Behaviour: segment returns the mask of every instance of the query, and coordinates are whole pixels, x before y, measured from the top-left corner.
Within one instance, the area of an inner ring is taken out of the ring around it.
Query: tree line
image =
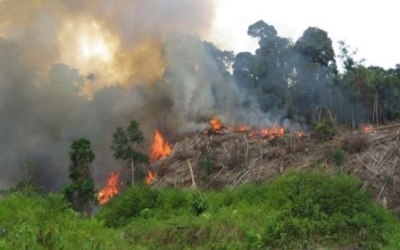
[[[295,43],[287,38],[280,37],[274,26],[268,24],[263,21],[258,21],[248,27],[248,35],[258,40],[259,47],[254,54],[247,52],[241,52],[235,56],[226,56],[227,51],[219,51],[215,46],[212,52],[219,64],[229,68],[232,64],[232,78],[247,97],[244,105],[251,105],[252,100],[256,99],[260,109],[282,119],[287,118],[308,125],[312,125],[316,110],[320,107],[325,107],[330,111],[336,122],[355,128],[364,123],[383,124],[400,118],[400,63],[395,68],[387,69],[376,66],[365,66],[362,61],[358,61],[354,59],[355,52],[347,45],[343,41],[339,42],[340,51],[337,58],[331,41],[327,32],[316,27],[309,27]],[[338,66],[339,60],[343,65],[343,70],[339,73]],[[227,72],[226,67],[223,72]]]

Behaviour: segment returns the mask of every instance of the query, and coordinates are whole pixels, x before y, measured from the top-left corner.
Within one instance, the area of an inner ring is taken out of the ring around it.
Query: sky
[[[290,38],[295,42],[309,26],[318,27],[328,32],[329,37],[333,40],[336,51],[338,41],[343,40],[352,48],[357,50],[357,59],[365,59],[365,65],[377,65],[386,68],[392,68],[400,62],[400,16],[398,12],[399,1],[395,0],[382,0],[378,1],[368,0],[364,1],[346,0],[327,1],[319,0],[304,0],[300,1],[288,0],[271,1],[267,0],[215,0],[217,5],[216,16],[209,38],[219,47],[237,52],[244,51],[254,51],[258,43],[247,35],[247,27],[261,19],[270,25],[274,25],[280,36]]]

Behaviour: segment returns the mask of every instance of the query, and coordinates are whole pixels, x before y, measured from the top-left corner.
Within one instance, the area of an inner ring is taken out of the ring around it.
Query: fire
[[[244,124],[240,124],[235,126],[231,126],[225,127],[218,118],[214,117],[209,122],[209,123],[211,127],[210,131],[216,133],[217,133],[225,129],[227,129],[236,133],[246,133],[249,137],[256,138],[260,138],[264,139],[268,138],[271,140],[275,139],[277,137],[281,137],[285,135],[285,128],[274,125],[270,127],[260,128],[251,127],[251,126]]]
[[[227,128],[221,123],[221,121],[217,118],[216,117],[212,118],[209,122],[209,123],[211,127],[211,131],[215,133],[217,133]]]
[[[166,142],[162,134],[157,130],[156,129],[154,136],[154,138],[153,143],[151,147],[150,158],[151,163],[153,163],[161,159],[165,159],[165,158],[172,153],[171,145]],[[145,183],[149,185],[153,183],[156,179],[156,174],[151,170],[149,170],[146,177],[145,182]]]
[[[97,197],[99,204],[104,204],[106,203],[114,196],[120,191],[118,191],[119,173],[113,172],[107,181],[107,183],[105,187],[100,191],[98,192]]]
[[[152,184],[154,182],[156,178],[156,174],[151,170],[149,170],[147,174],[147,176],[145,180],[145,183],[148,185]]]
[[[171,150],[171,145],[167,143],[161,133],[157,130],[155,132],[154,139],[153,143],[151,147],[151,156],[150,158],[151,162],[154,162],[160,159],[164,159],[171,153],[172,149]]]
[[[247,133],[250,129],[250,127],[249,126],[244,124],[241,124],[239,125],[234,128],[234,132],[243,133]]]
[[[374,132],[375,130],[373,126],[369,124],[367,124],[362,127],[363,132],[369,134]]]
[[[294,134],[295,132],[296,137],[300,138],[304,137],[305,133],[302,131],[295,131]]]
[[[260,138],[264,139],[268,138],[271,140],[275,139],[275,138],[284,136],[285,134],[285,130],[283,127],[271,126],[273,127],[263,128],[259,128],[261,129],[256,128],[252,128],[241,126],[243,127],[240,127],[244,129],[240,130],[235,129],[234,131],[237,132],[246,132],[249,137],[254,138]]]
[[[271,140],[277,137],[280,137],[284,135],[285,133],[285,132],[284,128],[280,127],[278,127],[272,126],[274,127],[267,128],[263,128],[258,131],[260,137],[265,138],[269,137]]]

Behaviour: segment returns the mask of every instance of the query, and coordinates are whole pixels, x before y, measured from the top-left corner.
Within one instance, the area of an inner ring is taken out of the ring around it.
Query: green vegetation
[[[269,183],[249,184],[234,190],[210,191],[199,191],[172,189],[155,189],[151,187],[138,185],[130,187],[103,207],[93,219],[88,219],[73,211],[60,195],[52,194],[43,197],[33,192],[24,194],[17,192],[9,194],[2,199],[0,205],[0,249],[7,249],[304,249],[322,246],[337,249],[347,248],[374,249],[400,249],[400,222],[382,207],[374,204],[367,192],[360,188],[361,184],[358,180],[343,174],[331,174],[320,172],[290,172]]]
[[[332,156],[333,161],[334,163],[337,167],[341,167],[345,164],[347,155],[346,156],[346,152],[342,149],[339,149],[335,150]]]
[[[115,158],[125,161],[130,167],[131,171],[131,184],[134,185],[135,175],[135,164],[142,163],[146,163],[148,160],[148,156],[142,153],[135,150],[135,147],[139,145],[145,141],[144,136],[142,132],[139,127],[140,124],[136,120],[131,120],[128,127],[125,129],[122,127],[117,127],[113,135],[112,144],[111,149],[113,150]]]
[[[329,119],[321,119],[323,120],[314,123],[313,128],[313,135],[318,139],[322,141],[326,141],[332,139],[336,133],[336,127],[334,121]]]
[[[51,194],[44,197],[34,192],[26,193],[22,194],[17,192],[8,195],[0,201],[0,249],[8,250],[19,249],[115,249],[127,248],[127,243],[120,241],[118,231],[106,228],[101,222],[95,219],[88,219],[80,214],[72,210],[61,194]]]
[[[95,155],[91,148],[90,140],[83,138],[72,142],[70,153],[70,157],[71,163],[69,169],[69,175],[71,182],[64,190],[65,197],[71,202],[73,207],[76,211],[83,212],[87,215],[91,214],[95,199],[95,191],[93,179],[91,175],[90,164],[94,159]]]

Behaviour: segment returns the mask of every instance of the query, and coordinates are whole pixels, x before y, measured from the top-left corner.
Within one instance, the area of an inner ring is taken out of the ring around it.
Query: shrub
[[[81,214],[74,211],[61,195],[57,194],[51,194],[47,196],[43,196],[36,194],[27,195],[19,192],[15,192],[6,196],[1,200],[0,207],[0,249],[105,249],[129,249],[126,243],[120,241],[118,233],[104,227],[102,223],[97,220],[84,218]]]
[[[351,154],[354,153],[359,153],[363,151],[367,148],[369,144],[368,140],[364,134],[348,134],[350,135],[346,135],[341,144],[341,148]]]
[[[145,209],[152,209],[158,207],[159,193],[157,190],[153,189],[148,186],[140,185],[135,185],[137,186],[132,186],[125,190],[123,194],[114,198],[101,209],[97,217],[105,221],[106,225],[114,227],[122,226],[129,222],[129,219],[135,217],[139,216],[141,211]]]
[[[321,119],[323,120],[314,123],[313,126],[313,136],[318,139],[322,141],[326,141],[332,139],[335,134],[336,136],[337,131],[335,123],[330,119]]]
[[[341,167],[345,164],[346,158],[346,152],[344,150],[340,149],[336,149],[333,154],[332,157],[334,163],[337,167]]]
[[[376,248],[388,242],[383,232],[385,225],[388,221],[382,208],[374,205],[367,192],[359,188],[361,183],[352,177],[342,174],[335,176],[324,173],[306,173],[290,173],[279,178],[271,184],[268,191],[270,208],[274,211],[267,221],[264,237],[265,245],[281,248],[305,248],[311,242],[321,240],[326,242],[339,240],[343,243],[352,242],[358,242],[369,248]]]
[[[206,160],[201,160],[199,163],[199,168],[204,174],[209,175],[212,173],[212,170],[214,166],[214,162],[210,159],[204,159]]]
[[[191,201],[192,211],[193,211],[196,216],[197,214],[197,216],[201,214],[207,209],[207,205],[205,200],[200,193],[194,192],[191,197]]]

